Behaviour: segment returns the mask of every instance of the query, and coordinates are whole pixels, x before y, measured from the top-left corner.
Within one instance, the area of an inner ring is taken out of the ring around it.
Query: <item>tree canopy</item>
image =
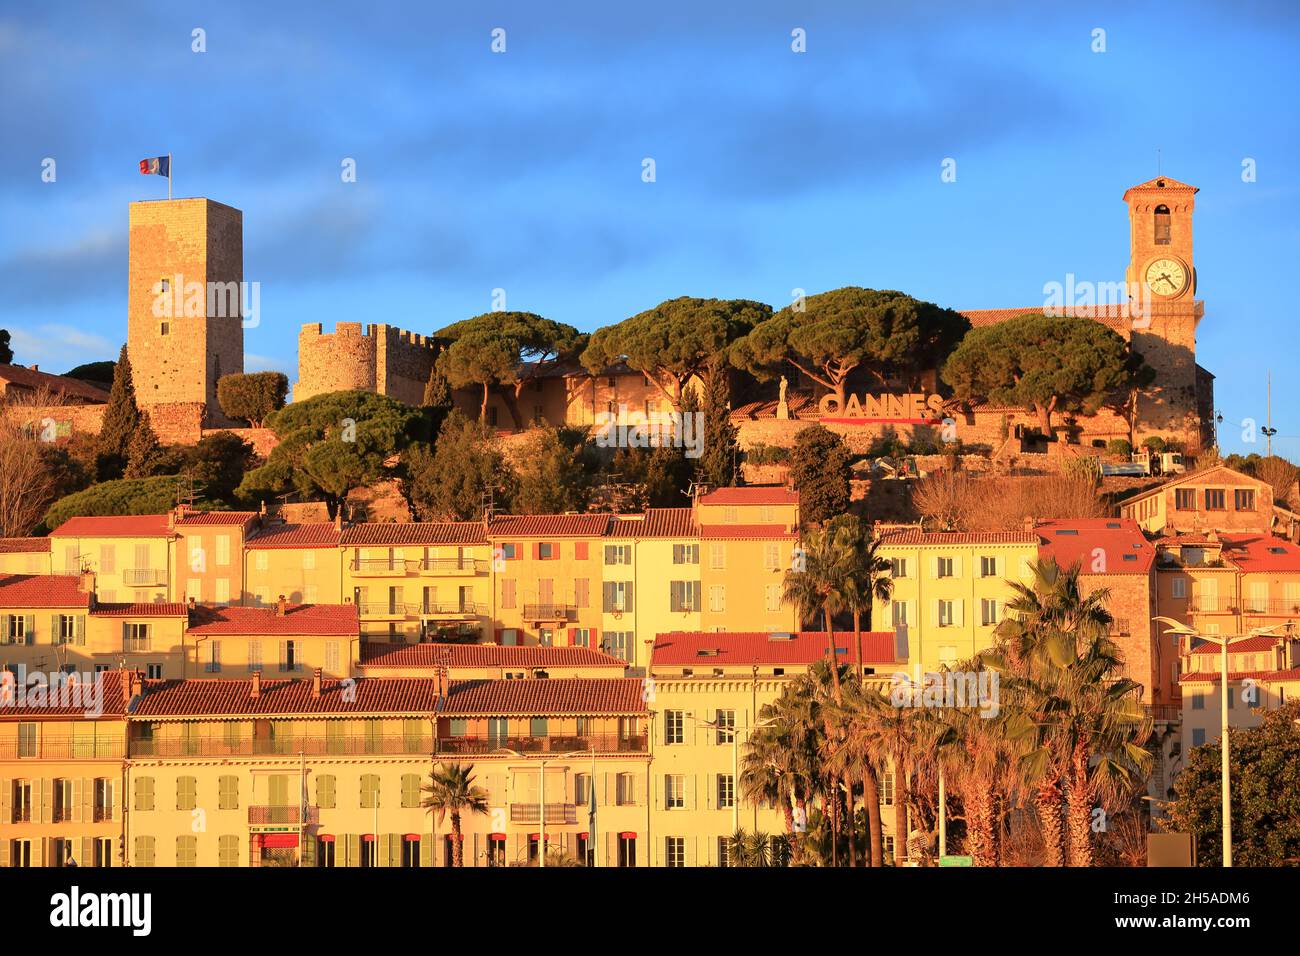
[[[1020,407],[1037,415],[1044,434],[1051,435],[1051,416],[1056,410],[1092,414],[1109,402],[1122,403],[1131,387],[1149,378],[1151,371],[1120,335],[1100,323],[1086,319],[1029,314],[972,330],[942,368],[942,378],[962,401],[987,401]]]
[[[453,388],[482,386],[481,418],[485,419],[489,397],[494,387],[501,392],[517,429],[525,425],[518,406],[518,398],[524,388],[562,363],[575,357],[585,342],[585,336],[574,327],[532,313],[499,311],[482,314],[444,328],[436,335],[450,343],[437,359],[437,369]]]
[[[10,347],[11,336],[9,331],[4,329],[0,329],[0,364],[11,364],[15,355]]]
[[[281,439],[264,465],[247,473],[238,489],[239,495],[265,500],[291,492],[309,500],[324,500],[331,518],[336,514],[340,502],[350,491],[389,476],[388,460],[408,445],[418,412],[388,397],[362,391],[323,393],[270,414],[264,423]]]
[[[472,520],[481,517],[489,492],[496,510],[506,510],[515,492],[515,477],[505,460],[494,434],[482,421],[468,419],[460,410],[452,410],[444,420],[433,450],[422,444],[413,445],[404,456],[405,474],[404,491],[417,520]]]
[[[55,501],[48,510],[42,522],[42,528],[53,531],[72,516],[136,515],[165,513],[176,505],[180,495],[187,489],[188,482],[180,476],[158,476],[154,477],[105,481]]]
[[[267,371],[256,373],[224,375],[218,380],[217,389],[218,401],[224,413],[232,419],[248,421],[252,427],[261,427],[268,415],[284,406],[288,390],[288,379],[282,372]]]
[[[141,418],[136,399],[131,363],[128,354],[127,346],[123,344],[114,372],[109,402],[102,421],[97,441],[97,466],[100,479],[114,479],[121,476],[128,462],[131,440],[140,425]]]
[[[533,431],[518,454],[518,489],[511,509],[518,514],[546,514],[585,511],[590,493],[591,478],[583,459],[581,443],[565,442],[566,435],[548,425]]]
[[[850,476],[851,453],[842,437],[821,425],[814,425],[803,429],[798,433],[790,459],[789,478],[800,496],[800,513],[802,520],[809,523],[822,522],[848,511],[851,497]]]
[[[595,332],[581,358],[583,366],[595,376],[621,362],[651,379],[675,407],[680,409],[680,397],[687,382],[695,375],[707,378],[727,361],[727,350],[734,342],[771,317],[771,307],[761,302],[741,299],[730,300],[693,298],[683,296],[663,302],[653,308]]]
[[[968,320],[961,314],[898,292],[847,287],[807,297],[780,310],[731,346],[732,363],[762,378],[772,378],[786,361],[832,392],[843,408],[849,375],[861,368],[883,384],[890,374],[915,374],[941,363],[970,328]]]

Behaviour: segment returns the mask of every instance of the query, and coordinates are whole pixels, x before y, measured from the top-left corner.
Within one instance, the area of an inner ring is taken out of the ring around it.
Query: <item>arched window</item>
[[[1165,245],[1170,244],[1170,211],[1166,205],[1162,204],[1156,207],[1154,215],[1154,244]]]

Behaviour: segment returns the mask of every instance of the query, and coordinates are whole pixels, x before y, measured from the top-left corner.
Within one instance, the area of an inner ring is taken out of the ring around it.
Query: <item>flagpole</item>
[[[172,174],[173,170],[172,163],[172,155],[170,152],[168,155],[168,200],[172,200]]]

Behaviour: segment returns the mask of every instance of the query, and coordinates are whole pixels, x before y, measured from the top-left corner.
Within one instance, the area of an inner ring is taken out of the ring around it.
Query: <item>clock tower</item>
[[[1204,303],[1196,299],[1197,279],[1193,254],[1193,211],[1197,187],[1162,176],[1129,188],[1122,197],[1129,207],[1130,231],[1130,258],[1126,274],[1129,293],[1130,332],[1132,346],[1156,372],[1155,382],[1139,397],[1136,432],[1139,440],[1154,435],[1182,440],[1190,452],[1203,446],[1212,413],[1211,377],[1197,366],[1195,358],[1196,328],[1204,309]]]

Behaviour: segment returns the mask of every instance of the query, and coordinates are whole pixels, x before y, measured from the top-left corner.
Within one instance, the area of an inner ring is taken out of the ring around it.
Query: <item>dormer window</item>
[[[1156,207],[1154,215],[1154,243],[1158,245],[1170,245],[1170,211],[1166,205],[1162,204]]]

